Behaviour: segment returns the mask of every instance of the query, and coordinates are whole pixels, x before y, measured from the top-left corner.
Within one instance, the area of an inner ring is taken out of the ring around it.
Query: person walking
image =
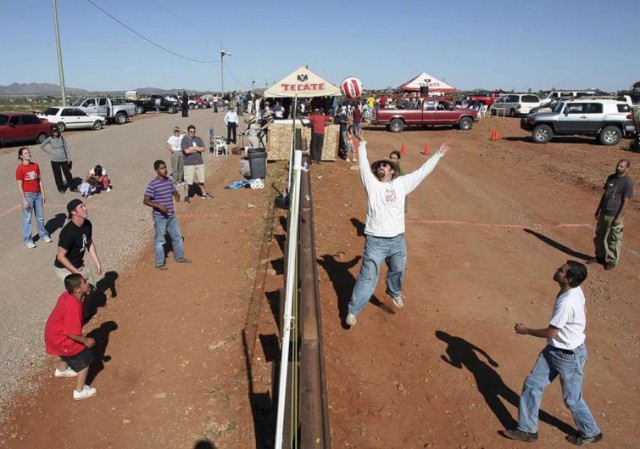
[[[152,213],[154,224],[155,235],[154,239],[155,255],[155,267],[160,270],[166,270],[165,253],[164,247],[166,242],[165,235],[168,233],[170,237],[175,263],[188,263],[192,262],[184,257],[183,244],[183,238],[175,212],[174,205],[174,198],[178,203],[180,200],[180,196],[173,182],[168,176],[168,172],[166,164],[163,160],[156,160],[154,163],[154,169],[157,175],[148,185],[144,193],[143,204],[152,208]]]
[[[188,117],[189,115],[189,101],[188,96],[186,92],[186,90],[184,90],[182,96],[182,117]]]
[[[613,270],[619,262],[623,233],[623,221],[624,213],[628,200],[633,197],[633,181],[629,175],[630,161],[625,158],[617,162],[616,171],[608,177],[603,187],[604,191],[595,213],[595,218],[597,222],[596,231],[594,239],[595,257],[587,263],[603,263],[605,270]]]
[[[22,210],[23,238],[23,242],[27,248],[35,248],[36,246],[32,237],[32,228],[31,219],[33,213],[35,215],[40,239],[47,243],[53,242],[44,225],[44,204],[46,201],[46,196],[41,177],[39,165],[32,161],[30,149],[26,147],[21,147],[18,152],[18,157],[21,162],[16,169],[16,182]]]
[[[171,165],[172,169],[171,176],[175,185],[178,186],[184,183],[184,158],[181,146],[181,142],[184,135],[181,131],[180,127],[176,126],[173,130],[173,134],[168,139],[166,143],[166,149],[171,153]],[[185,196],[186,194],[186,186],[185,188]]]
[[[575,435],[567,435],[566,440],[573,445],[585,445],[603,440],[603,435],[595,421],[583,397],[582,386],[584,367],[587,360],[587,352],[585,344],[585,330],[586,326],[585,297],[580,285],[587,277],[587,270],[584,264],[569,260],[555,271],[553,279],[561,288],[556,297],[551,318],[546,328],[536,329],[530,328],[521,323],[515,324],[515,332],[520,335],[528,335],[546,339],[547,345],[540,353],[534,367],[525,380],[519,404],[518,424],[517,428],[504,430],[504,435],[510,439],[528,442],[536,441],[538,437],[538,413],[545,388],[559,375],[564,402],[571,412],[578,431]]]
[[[90,268],[84,262],[84,256],[88,252],[92,259],[95,265],[97,275],[103,275],[103,269],[98,256],[96,245],[92,238],[92,224],[88,219],[88,211],[85,204],[79,199],[73,199],[66,205],[69,221],[60,232],[58,245],[54,265],[57,276],[63,281],[68,275],[73,273],[82,275],[93,287],[96,284],[94,274]]]
[[[68,144],[62,135],[60,130],[57,126],[52,128],[52,135],[40,144],[40,149],[51,156],[51,165],[54,177],[55,183],[59,193],[65,193],[67,186],[72,193],[77,191],[71,171],[72,166],[72,162]],[[67,183],[63,182],[63,174]],[[50,146],[50,151],[46,148]]]
[[[89,398],[97,394],[96,388],[90,387],[86,382],[90,366],[95,359],[90,349],[95,346],[95,339],[82,335],[83,319],[83,301],[90,292],[91,288],[86,279],[81,274],[69,274],[64,278],[65,291],[59,298],[45,325],[45,345],[47,354],[59,357],[59,361],[54,373],[55,378],[76,378],[76,387],[73,392],[73,400],[81,400]]]
[[[227,126],[227,144],[233,143],[234,145],[236,142],[236,136],[237,128],[239,121],[239,117],[232,105],[227,112],[224,117],[224,121]]]
[[[371,297],[376,287],[382,263],[386,261],[388,268],[386,280],[386,291],[397,308],[405,307],[402,295],[402,285],[407,255],[404,236],[405,230],[405,197],[420,185],[423,180],[433,171],[440,160],[449,149],[449,145],[443,142],[438,151],[417,170],[398,178],[399,169],[396,163],[388,159],[378,160],[369,166],[365,140],[360,140],[358,148],[358,159],[361,180],[368,198],[368,207],[364,232],[366,236],[363,262],[348,306],[347,325],[352,326],[356,324],[356,318]]]
[[[181,148],[183,152],[184,164],[184,178],[187,185],[185,198],[185,202],[190,203],[194,187],[194,183],[200,192],[199,196],[203,199],[213,199],[213,197],[206,192],[204,187],[205,179],[205,168],[202,154],[206,149],[202,140],[196,134],[196,127],[190,124],[187,129],[187,133],[182,139],[181,144]]]
[[[216,113],[218,112],[218,108],[219,98],[217,94],[216,93],[213,97],[212,101],[213,103],[213,112]]]

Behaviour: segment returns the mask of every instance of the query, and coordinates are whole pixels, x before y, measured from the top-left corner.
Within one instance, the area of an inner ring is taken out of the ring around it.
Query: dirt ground
[[[444,129],[408,130],[400,134],[367,130],[371,162],[406,144],[401,166],[410,172],[423,162],[425,142],[433,153],[444,140],[453,147],[429,178],[409,197],[406,236],[409,257],[404,285],[405,309],[397,310],[385,296],[383,281],[351,330],[343,322],[363,250],[366,203],[358,174],[344,160],[312,167],[319,279],[322,304],[332,443],[333,448],[508,448],[524,446],[501,437],[499,430],[514,425],[521,386],[545,341],[513,334],[514,322],[546,328],[557,289],[551,275],[566,259],[585,260],[592,256],[593,217],[602,184],[620,158],[630,158],[634,178],[640,157],[624,150],[629,141],[612,148],[595,145],[592,139],[568,138],[545,145],[530,143],[516,119],[486,118],[468,132]],[[283,214],[271,211],[273,188],[259,195],[250,190],[222,190],[236,175],[228,174],[216,179],[215,209],[203,202],[177,208],[185,237],[185,252],[195,263],[178,267],[169,260],[167,272],[154,271],[150,244],[133,270],[120,275],[105,304],[85,328],[98,338],[101,360],[92,374],[99,396],[76,404],[71,399],[72,380],[53,379],[51,363],[38,375],[45,388],[36,396],[15,397],[0,442],[6,448],[229,448],[270,447],[271,375],[277,344],[275,310],[282,281]],[[639,369],[637,288],[640,263],[640,208],[635,201],[627,212],[622,264],[609,273],[598,266],[589,266],[589,277],[583,285],[588,302],[587,344],[589,351],[583,394],[606,437],[599,447],[636,448],[633,432],[640,412],[636,375]],[[574,425],[556,383],[549,387],[542,403],[539,448],[569,447],[564,438]],[[269,180],[280,186],[285,164],[269,164]],[[491,129],[498,129],[500,141],[489,141]],[[237,161],[232,157],[224,163],[235,168]]]

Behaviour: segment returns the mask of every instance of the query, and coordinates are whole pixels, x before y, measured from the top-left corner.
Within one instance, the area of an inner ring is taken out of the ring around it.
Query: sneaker
[[[97,389],[89,386],[85,384],[83,388],[80,392],[74,389],[73,394],[73,399],[76,400],[81,400],[89,398],[97,394]]]
[[[569,435],[565,437],[568,442],[572,444],[580,446],[600,442],[603,438],[603,433],[599,433],[592,437],[585,437],[578,434],[573,435]]]
[[[42,240],[46,243],[51,243],[52,241],[51,237],[49,236],[44,236]]]
[[[538,436],[537,432],[533,433],[522,431],[518,429],[507,429],[503,431],[505,436],[513,440],[521,441],[526,442],[533,442],[537,440]]]
[[[615,263],[611,262],[607,262],[604,267],[604,270],[609,271],[615,269],[616,265]]]
[[[156,266],[155,267],[155,268],[161,271],[166,271],[167,269],[166,265],[162,264],[164,265]]]
[[[394,305],[398,308],[403,308],[404,306],[403,300],[401,296],[396,296],[398,297],[392,297]]]
[[[112,186],[108,186],[106,190],[106,192],[110,192],[112,190]]]
[[[200,198],[203,199],[212,200],[213,198],[214,197],[207,193],[204,195],[200,195]]]
[[[191,200],[189,196],[185,196],[184,201],[186,203],[191,203]]]
[[[78,373],[69,367],[67,367],[67,369],[63,371],[60,371],[57,367],[53,375],[57,378],[63,378],[76,377]]]
[[[346,318],[346,324],[350,326],[354,326],[356,323],[356,315],[350,313],[349,312]]]
[[[182,259],[177,260],[174,262],[179,263],[183,263],[187,264],[192,262],[191,259],[184,258]]]
[[[26,247],[30,249],[35,248],[36,248],[36,246],[34,242],[28,242],[26,245]]]

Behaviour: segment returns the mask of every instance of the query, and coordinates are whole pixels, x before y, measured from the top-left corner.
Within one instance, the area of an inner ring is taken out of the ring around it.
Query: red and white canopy
[[[421,87],[428,86],[430,94],[435,93],[448,93],[455,92],[457,89],[453,86],[425,72],[422,73],[400,86],[402,90],[409,92],[419,92]]]

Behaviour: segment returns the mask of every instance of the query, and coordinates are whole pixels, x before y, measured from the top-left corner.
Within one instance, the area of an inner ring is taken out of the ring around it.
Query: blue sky
[[[396,86],[425,71],[463,90],[476,88],[501,89],[599,88],[609,92],[627,88],[640,79],[640,60],[637,35],[640,0],[451,0],[445,1],[413,0],[352,2],[328,0],[311,2],[285,0],[259,1],[182,0],[91,0],[97,5],[155,43],[188,58],[215,62],[201,63],[185,60],[163,51],[127,30],[86,0],[57,0],[66,85],[91,90],[126,90],[150,86],[166,89],[220,90],[220,41],[231,55],[225,58],[224,90],[251,89],[253,78],[256,87],[265,88],[303,64],[335,84],[350,75],[360,77],[366,89]],[[0,0],[5,38],[1,53],[0,86],[18,82],[59,83],[51,0]]]

